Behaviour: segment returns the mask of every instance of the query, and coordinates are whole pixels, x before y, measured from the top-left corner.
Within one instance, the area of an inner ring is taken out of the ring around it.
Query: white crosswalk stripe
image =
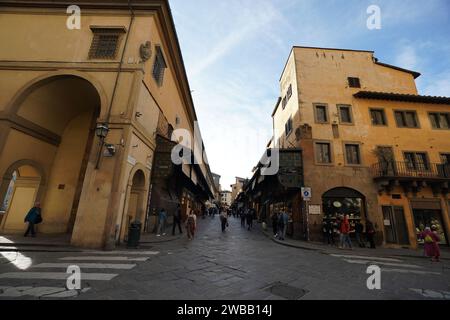
[[[119,257],[99,256],[80,256],[76,257],[67,257],[61,258],[58,260],[67,261],[129,261],[144,262],[148,260],[150,258],[146,257],[138,258],[123,257]]]
[[[82,269],[111,269],[126,270],[130,270],[137,266],[135,265],[137,264],[115,264],[95,263],[76,263],[76,266],[80,267]],[[44,268],[48,269],[53,268],[61,268],[66,269],[70,266],[74,264],[71,263],[42,263],[31,267],[34,268]]]
[[[441,273],[437,272],[430,271],[424,270],[423,271],[424,267],[412,264],[404,263],[404,261],[399,259],[394,258],[390,258],[367,256],[352,255],[340,254],[331,254],[329,255],[341,259],[344,261],[351,264],[366,265],[366,266],[375,265],[381,268],[382,273],[395,273],[406,274],[429,275],[441,275]]]
[[[3,256],[8,258],[7,261],[13,263],[18,267],[19,263],[23,271],[19,272],[7,272],[0,275],[1,284],[0,289],[0,297],[9,298],[31,297],[44,298],[70,298],[75,297],[92,289],[87,287],[80,290],[69,290],[64,287],[68,279],[72,274],[65,272],[71,266],[78,266],[81,270],[81,280],[83,286],[83,281],[110,281],[120,275],[118,273],[100,272],[97,271],[115,270],[120,271],[131,270],[136,267],[138,262],[144,262],[149,260],[151,256],[155,256],[161,253],[157,251],[85,251],[76,256],[69,256],[58,258],[59,262],[48,262],[32,265],[32,259],[19,252],[5,252]],[[48,286],[48,280],[60,280],[64,281],[61,287]],[[21,281],[21,286],[14,286],[8,285],[9,280],[17,280]],[[27,281],[33,281],[33,286],[27,286]],[[36,283],[36,281],[42,281],[42,284]],[[58,272],[51,272],[52,269]],[[85,272],[90,270],[95,272]],[[30,269],[34,271],[26,271]]]
[[[370,265],[375,263],[375,264],[383,266],[398,267],[410,268],[415,269],[422,269],[423,267],[415,265],[406,264],[396,263],[382,262],[378,261],[376,262],[372,260],[357,260],[345,259],[343,260],[349,263],[354,264]]]
[[[7,273],[0,274],[0,279],[23,279],[32,280],[36,279],[47,280],[67,280],[70,274],[59,272],[60,273],[54,272],[11,272]],[[100,281],[107,281],[111,280],[119,275],[117,274],[95,273],[81,273],[81,280]]]

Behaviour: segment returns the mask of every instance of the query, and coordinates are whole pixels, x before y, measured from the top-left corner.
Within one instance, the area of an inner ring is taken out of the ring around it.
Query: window
[[[293,125],[292,118],[289,118],[289,119],[286,124],[285,126],[285,130],[286,136],[289,136],[290,132],[291,133],[293,129]]]
[[[356,77],[349,77],[348,79],[349,87],[354,88],[361,88],[361,86],[360,79]]]
[[[89,59],[115,59],[119,45],[119,41],[121,37],[121,34],[125,33],[125,28],[108,28],[106,27],[102,28],[94,27],[90,27],[94,35],[89,52]]]
[[[450,113],[436,113],[432,112],[434,113],[429,113],[430,120],[433,128],[436,129],[450,129]]]
[[[397,124],[398,127],[403,128],[419,128],[419,124],[417,116],[417,113],[414,111],[395,111],[395,116]]]
[[[167,67],[163,54],[160,47],[156,46],[156,55],[153,68],[153,72],[152,73],[154,78],[158,85],[158,86],[162,86],[164,75],[165,70]]]
[[[351,106],[345,105],[338,105],[338,111],[339,115],[340,123],[348,124],[352,124],[353,123],[353,119],[352,115]]]
[[[441,162],[444,164],[450,165],[450,153],[446,153],[448,154],[441,154]]]
[[[387,122],[385,112],[383,109],[371,109],[370,112],[372,124],[376,126],[386,126],[387,124]]]
[[[318,123],[327,123],[329,122],[328,117],[328,109],[327,105],[316,105],[314,106],[316,121]]]
[[[290,97],[291,99],[292,93],[292,84],[291,84],[288,89],[287,92],[287,99],[289,102]]]
[[[284,110],[287,104],[287,96],[285,96],[282,101],[282,109]]]
[[[423,152],[405,152],[404,155],[405,160],[407,168],[411,170],[429,170],[430,168],[430,164],[428,160],[427,154]]]
[[[360,165],[361,163],[360,148],[359,144],[345,144],[345,153],[346,161],[348,165]]]
[[[327,142],[317,142],[315,144],[316,162],[320,164],[330,164],[332,163],[331,150],[331,144]]]

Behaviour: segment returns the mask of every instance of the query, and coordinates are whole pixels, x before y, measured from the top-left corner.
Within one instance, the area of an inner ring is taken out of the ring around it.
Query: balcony
[[[372,174],[379,187],[379,191],[390,193],[397,186],[402,186],[406,194],[410,192],[416,194],[423,188],[430,187],[435,195],[438,195],[439,193],[448,194],[450,181],[450,164],[435,163],[423,164],[414,164],[406,162],[382,162],[374,164],[371,168]]]

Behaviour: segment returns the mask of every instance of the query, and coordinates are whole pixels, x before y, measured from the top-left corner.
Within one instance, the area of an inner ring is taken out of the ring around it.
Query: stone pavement
[[[308,242],[300,240],[295,240],[287,238],[283,241],[276,239],[271,231],[261,229],[264,235],[265,235],[273,241],[278,244],[295,248],[307,250],[319,251],[323,253],[331,253],[333,254],[342,253],[342,250],[334,246],[324,244],[315,242]],[[352,252],[354,254],[360,254],[383,257],[383,256],[390,257],[407,257],[429,259],[424,257],[422,248],[416,250],[410,249],[405,249],[383,248],[379,247],[375,249],[365,248],[361,248],[354,245]],[[441,247],[441,260],[450,260],[450,249],[447,247]]]
[[[438,264],[422,259],[410,257],[382,257],[345,251],[334,253],[299,249],[280,245],[268,239],[256,225],[254,230],[249,231],[240,227],[240,221],[231,217],[230,226],[226,233],[221,233],[219,218],[198,219],[199,227],[195,241],[188,241],[185,235],[172,241],[152,243],[140,250],[121,250],[110,252],[1,252],[0,267],[0,299],[94,299],[209,300],[241,300],[354,299],[367,299],[371,300],[390,299],[450,299],[450,266],[448,261]],[[67,265],[78,265],[82,272],[82,289],[73,291],[64,289],[67,277],[66,271]],[[368,265],[378,265],[381,269],[381,290],[368,290],[367,285],[367,269]]]

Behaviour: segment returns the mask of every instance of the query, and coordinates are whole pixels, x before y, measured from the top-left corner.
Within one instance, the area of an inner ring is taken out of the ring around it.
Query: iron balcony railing
[[[450,179],[450,164],[426,163],[428,164],[416,164],[405,162],[380,162],[372,165],[372,173],[375,178],[392,177],[417,178]]]

